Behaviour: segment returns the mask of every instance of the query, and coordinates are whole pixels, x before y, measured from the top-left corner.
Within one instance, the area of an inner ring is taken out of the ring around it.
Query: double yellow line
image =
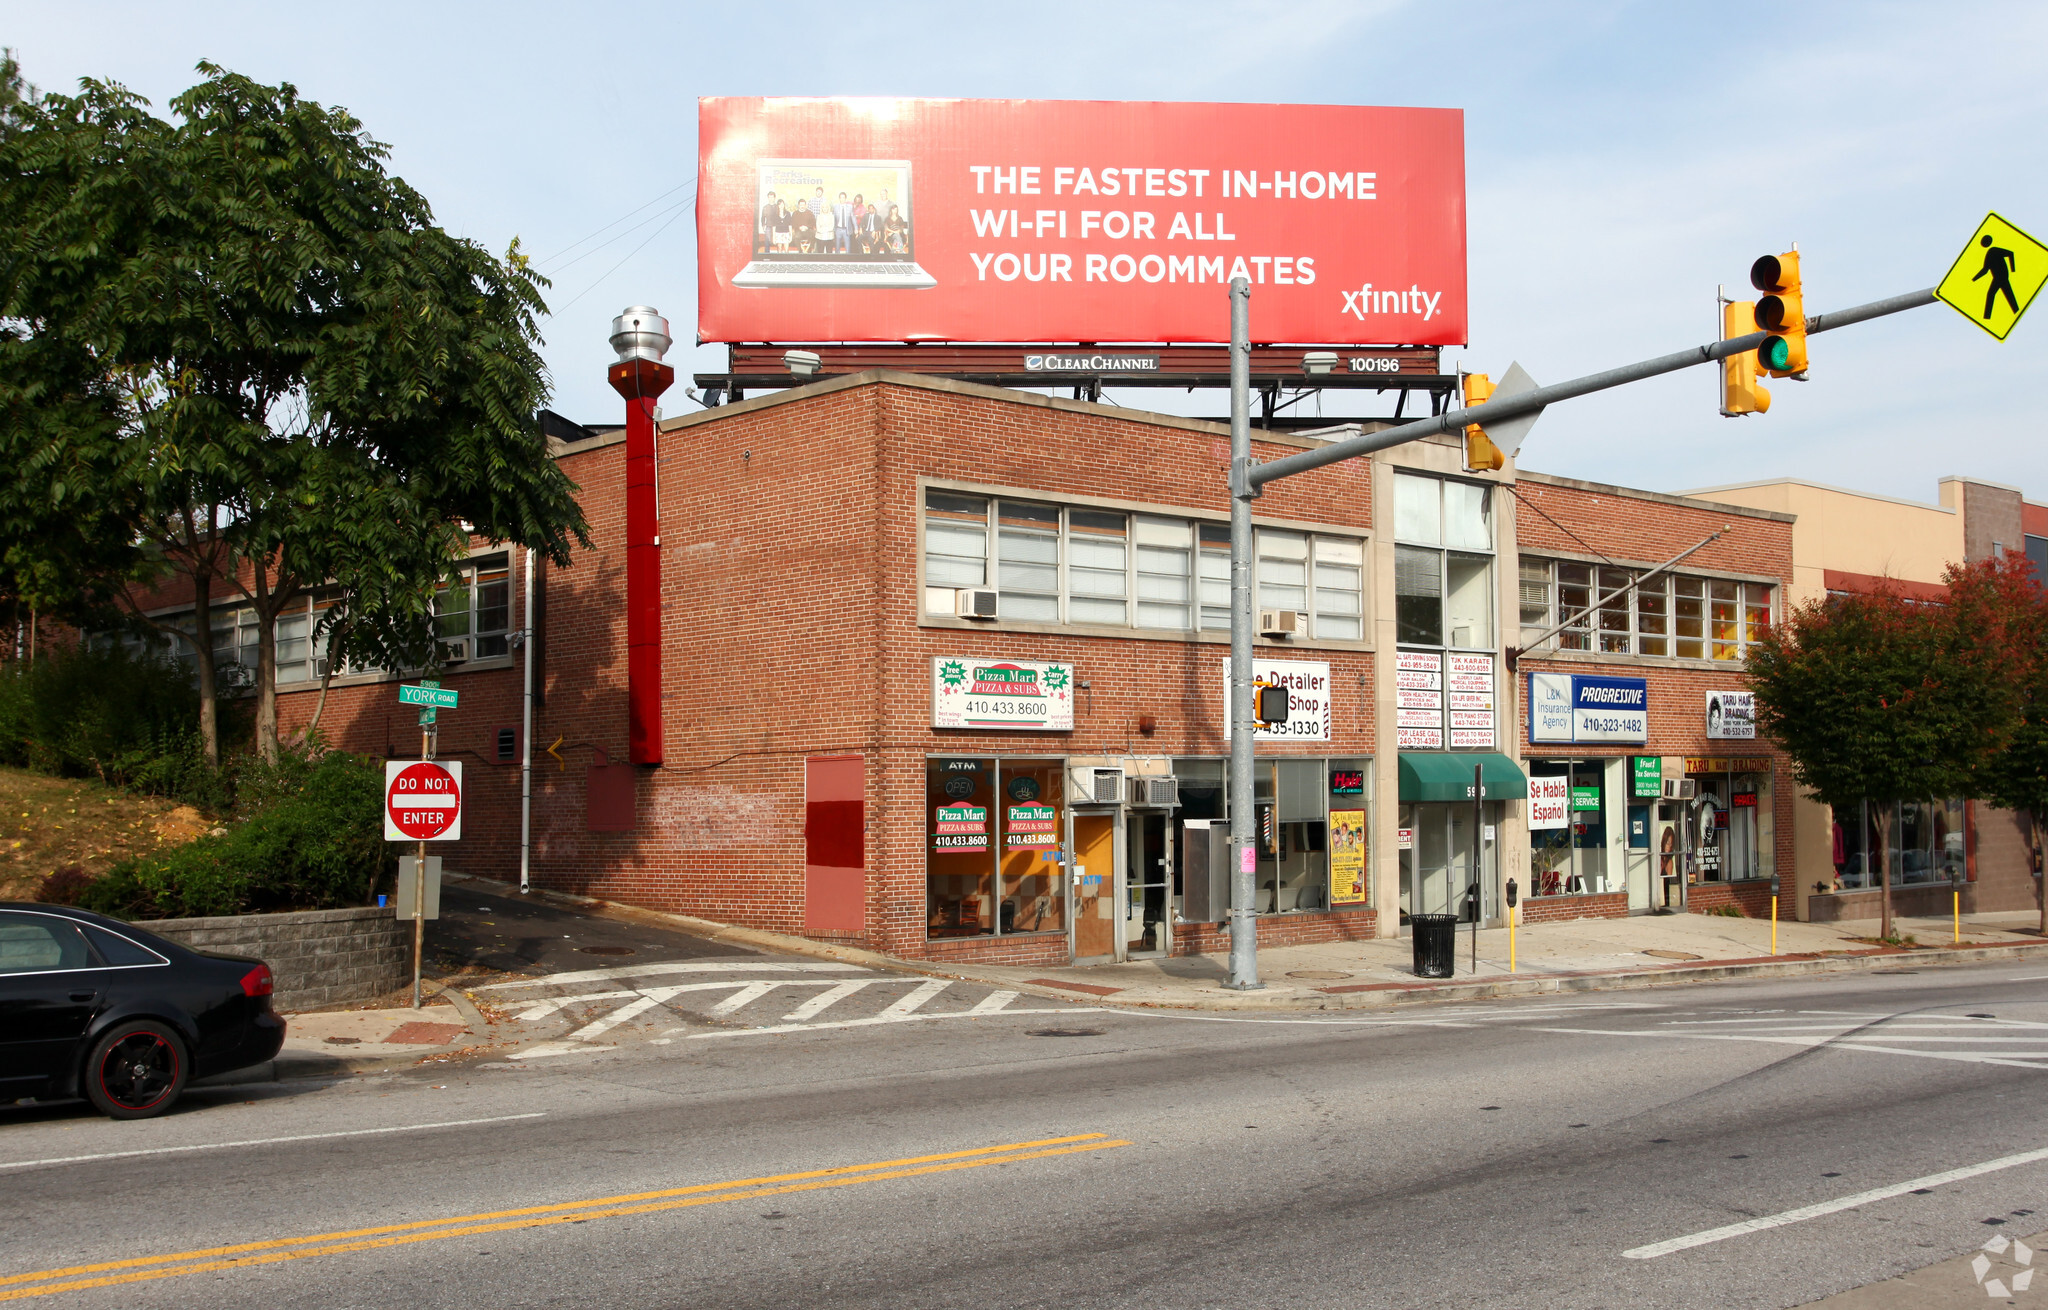
[[[387,1225],[0,1276],[0,1302],[61,1293],[433,1241],[455,1237],[551,1226],[976,1168],[1011,1162],[1121,1147],[1132,1143],[1097,1133],[1037,1140],[969,1150],[522,1208]]]

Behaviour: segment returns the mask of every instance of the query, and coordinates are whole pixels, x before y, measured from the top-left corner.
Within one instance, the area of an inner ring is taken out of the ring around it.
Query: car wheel
[[[99,1111],[115,1119],[140,1119],[161,1113],[175,1101],[187,1080],[188,1066],[184,1042],[172,1029],[152,1021],[131,1021],[114,1026],[95,1043],[88,1058],[82,1080],[87,1097]]]

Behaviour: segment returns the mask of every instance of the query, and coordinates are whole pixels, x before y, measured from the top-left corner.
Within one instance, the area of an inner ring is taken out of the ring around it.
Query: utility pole
[[[1250,481],[1251,461],[1249,425],[1249,281],[1239,278],[1230,282],[1231,489],[1231,671],[1229,693],[1231,744],[1228,785],[1232,864],[1230,908],[1231,946],[1229,988],[1240,990],[1258,989],[1255,876],[1258,828],[1254,803],[1253,639],[1253,567],[1251,499],[1259,494]]]

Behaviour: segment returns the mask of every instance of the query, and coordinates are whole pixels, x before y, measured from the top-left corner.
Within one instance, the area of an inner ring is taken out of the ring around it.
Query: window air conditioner
[[[449,664],[465,662],[470,658],[471,644],[469,638],[464,638],[441,642],[443,662]]]
[[[1300,615],[1294,610],[1259,610],[1259,634],[1266,637],[1292,637],[1298,635],[1300,628]]]
[[[1696,794],[1696,780],[1689,779],[1664,779],[1662,783],[1664,800],[1693,800]]]
[[[992,620],[997,618],[998,594],[994,589],[958,589],[956,593],[956,617],[965,619]]]
[[[1084,768],[1071,769],[1069,776],[1069,802],[1075,804],[1116,804],[1122,799],[1124,771],[1116,768]]]
[[[1178,806],[1178,779],[1174,777],[1145,776],[1129,778],[1129,803],[1134,806],[1149,808],[1169,808]]]
[[[329,659],[323,657],[314,659],[313,675],[316,680],[328,677],[330,665]]]

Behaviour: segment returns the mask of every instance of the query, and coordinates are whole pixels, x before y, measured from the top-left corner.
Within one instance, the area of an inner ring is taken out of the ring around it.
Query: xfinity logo
[[[1024,358],[1025,371],[1031,372],[1158,372],[1161,364],[1159,355],[1057,354],[1027,354]]]

